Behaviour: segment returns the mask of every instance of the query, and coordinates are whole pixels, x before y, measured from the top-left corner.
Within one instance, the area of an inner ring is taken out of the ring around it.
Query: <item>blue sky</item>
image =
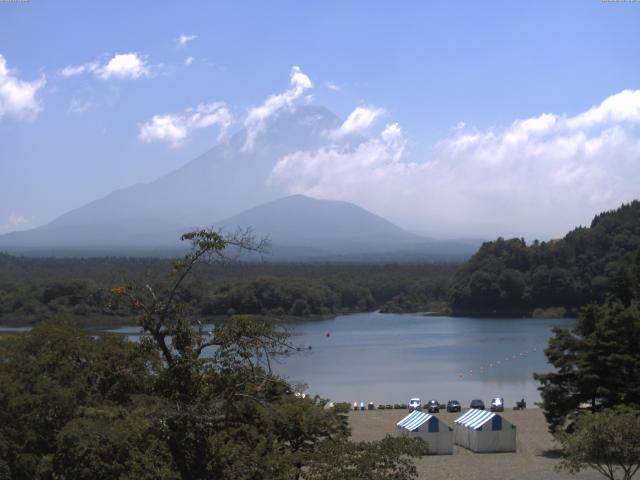
[[[238,129],[249,111],[270,96],[287,88],[292,67],[297,65],[313,83],[313,103],[323,105],[345,119],[357,106],[381,110],[379,130],[396,123],[402,127],[402,162],[417,162],[441,178],[453,172],[431,165],[462,154],[442,153],[442,148],[474,134],[477,149],[465,154],[479,158],[485,150],[503,152],[494,139],[507,137],[515,122],[550,113],[569,122],[619,92],[640,90],[640,3],[588,1],[484,2],[156,2],[76,2],[32,0],[28,2],[0,3],[0,53],[5,63],[4,77],[0,74],[0,232],[43,224],[67,211],[129,184],[149,181],[184,164],[216,143],[220,127],[195,128],[178,144],[165,141],[143,141],[139,129],[156,115],[188,115],[187,109],[222,101],[235,120],[229,130]],[[637,154],[638,124],[635,111],[609,114],[587,140],[601,140],[615,128],[623,128],[624,144],[616,140],[622,161],[601,157],[578,164],[574,155],[553,167],[564,181],[594,182],[590,191],[606,188],[608,169],[640,167]],[[580,192],[569,205],[551,203],[531,216],[534,226],[560,207],[564,213],[543,232],[552,236],[584,221],[598,211],[637,197],[638,176],[617,174],[616,194]],[[500,214],[519,219],[536,203],[532,193],[514,208],[501,213],[506,197],[481,191],[471,201],[484,219],[477,233],[491,233],[492,218]],[[329,186],[316,181],[291,187],[291,191],[353,200],[386,216],[393,216],[373,194],[350,195],[351,185]],[[391,218],[407,228],[426,232],[435,215],[415,221],[410,212]],[[136,75],[135,65],[120,76],[112,59],[129,53],[142,62]],[[418,188],[395,177],[384,184],[387,195]],[[32,97],[18,101],[6,85],[35,89]],[[523,224],[504,234],[528,233],[537,229]],[[65,76],[63,68],[84,66],[84,73]],[[618,97],[617,108],[635,102],[637,96]],[[447,228],[453,233],[473,234],[452,222]],[[465,185],[447,184],[439,189],[464,191]],[[534,179],[544,196],[545,177]],[[499,167],[510,168],[514,158],[508,157]],[[180,35],[196,37],[181,46]],[[502,183],[524,178],[511,175]],[[460,212],[467,207],[460,198]],[[491,192],[500,192],[500,183]]]

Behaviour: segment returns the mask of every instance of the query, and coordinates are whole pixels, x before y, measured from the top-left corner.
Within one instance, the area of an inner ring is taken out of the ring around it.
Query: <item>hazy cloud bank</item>
[[[427,232],[492,233],[557,236],[581,222],[587,223],[594,213],[640,196],[640,91],[626,90],[607,98],[599,104],[575,116],[550,113],[514,121],[511,125],[500,129],[471,128],[461,122],[451,136],[437,143],[428,158],[410,162],[405,153],[406,141],[398,124],[388,124],[380,133],[354,146],[337,146],[328,141],[327,146],[314,151],[299,151],[281,158],[273,169],[269,181],[286,187],[289,192],[353,201],[407,227]],[[372,116],[355,109],[341,129],[349,130],[349,125],[370,125]]]

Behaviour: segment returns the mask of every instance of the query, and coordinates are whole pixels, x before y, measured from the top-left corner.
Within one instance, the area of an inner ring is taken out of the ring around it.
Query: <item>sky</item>
[[[352,201],[414,232],[444,236],[515,236],[555,238],[578,225],[587,224],[594,214],[640,197],[640,2],[578,1],[390,2],[352,1],[160,2],[0,1],[0,233],[37,226],[122,187],[150,181],[189,162],[243,126],[254,124],[283,106],[307,103],[325,106],[344,120],[342,127],[328,136],[326,146],[315,151],[293,152],[277,162],[268,180],[292,193]],[[356,149],[342,150],[331,140],[351,132],[367,136]]]

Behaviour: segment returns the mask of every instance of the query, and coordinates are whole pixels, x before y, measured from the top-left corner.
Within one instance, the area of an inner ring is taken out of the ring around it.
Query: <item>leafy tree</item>
[[[120,479],[161,480],[176,480],[180,478],[172,467],[171,456],[163,440],[158,434],[159,430],[155,426],[155,410],[146,404],[144,409],[139,407],[125,409],[120,407],[85,408],[80,410],[74,419],[68,422],[57,435],[55,454],[52,457],[52,470],[62,478],[73,480],[108,480],[116,478]]]
[[[590,305],[583,310],[574,330],[556,328],[545,352],[551,364],[556,368],[556,372],[534,375],[542,384],[540,388],[543,408],[552,433],[561,428],[572,428],[572,422],[581,404],[588,403],[595,412],[598,408],[622,405],[640,405],[640,310],[639,279],[640,269],[640,251],[630,258],[623,261],[614,280],[611,295],[603,305]]]
[[[306,480],[331,480],[335,479],[348,480],[399,480],[415,477],[417,473],[415,466],[410,458],[428,454],[428,445],[421,439],[395,438],[387,436],[383,440],[376,442],[365,442],[358,444],[342,440],[326,442],[322,445],[319,457],[302,476]]]
[[[75,417],[81,408],[101,405],[130,407],[135,399],[148,393],[152,385],[151,375],[158,357],[152,352],[147,351],[119,336],[105,335],[95,338],[77,329],[72,321],[62,318],[40,324],[28,335],[4,338],[0,343],[0,472],[8,467],[13,479],[32,479],[51,474],[51,460],[56,451],[57,434]]]
[[[610,480],[621,478],[625,480],[631,480],[640,469],[640,410],[614,409],[595,414],[582,414],[577,422],[575,430],[572,434],[565,433],[557,436],[562,446],[562,460],[559,467],[572,473],[576,473],[585,468],[592,468]]]
[[[58,319],[41,323],[30,334],[0,341],[0,476],[21,480],[63,478],[67,480],[147,478],[197,480],[215,478],[254,479],[300,479],[308,475],[320,475],[324,465],[334,461],[335,478],[348,478],[358,471],[371,472],[370,478],[416,478],[408,457],[426,452],[424,442],[408,442],[399,438],[367,443],[350,443],[345,406],[329,408],[325,399],[297,397],[289,384],[270,370],[272,358],[295,351],[286,331],[276,329],[272,323],[240,315],[231,318],[208,332],[189,318],[189,295],[184,293],[186,279],[199,263],[210,260],[226,261],[231,248],[261,251],[263,245],[242,233],[227,238],[208,229],[183,235],[194,247],[174,268],[172,280],[163,287],[132,283],[112,288],[117,298],[127,298],[145,335],[138,345],[116,335],[91,335],[78,329],[71,320]]]

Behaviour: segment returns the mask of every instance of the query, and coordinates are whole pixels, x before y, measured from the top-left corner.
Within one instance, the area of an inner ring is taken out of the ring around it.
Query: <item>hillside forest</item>
[[[383,312],[434,312],[460,315],[545,316],[576,316],[581,307],[591,303],[602,303],[616,273],[631,254],[640,248],[640,202],[634,201],[615,210],[601,213],[594,218],[589,227],[576,228],[561,239],[544,242],[534,241],[529,245],[522,239],[499,239],[484,244],[472,258],[462,265],[449,263],[315,263],[237,262],[198,266],[179,293],[190,316],[197,319],[221,318],[230,314],[256,314],[285,320],[300,318],[324,318],[341,314],[379,310]],[[130,312],[109,292],[112,285],[131,280],[161,287],[172,260],[157,258],[103,257],[93,258],[30,258],[0,254],[0,324],[13,326],[32,325],[61,314],[73,317],[83,326],[109,326],[135,323]]]

